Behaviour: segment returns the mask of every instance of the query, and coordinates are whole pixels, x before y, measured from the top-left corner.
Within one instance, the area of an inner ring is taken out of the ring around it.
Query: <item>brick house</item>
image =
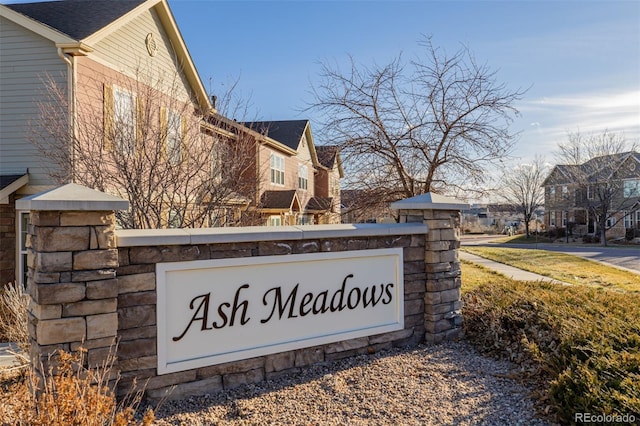
[[[545,190],[545,225],[547,229],[568,228],[573,235],[601,234],[604,226],[608,237],[623,237],[627,229],[640,229],[640,153],[634,152],[623,153],[598,157],[578,165],[556,165],[542,184]]]
[[[76,161],[80,146],[94,154],[98,166],[111,171],[112,164],[104,160],[108,151],[124,155],[139,148],[125,141],[128,132],[136,143],[148,144],[150,139],[140,136],[154,128],[164,135],[153,142],[168,155],[165,165],[182,156],[186,149],[183,143],[187,134],[192,134],[205,145],[211,145],[220,137],[215,128],[202,126],[200,116],[215,112],[181,36],[166,0],[141,0],[109,1],[87,0],[0,5],[0,61],[2,68],[0,79],[0,164],[2,179],[0,191],[2,264],[2,283],[13,281],[24,282],[25,246],[20,235],[25,234],[29,212],[15,212],[15,199],[51,188],[61,183],[72,182],[89,173],[84,164]],[[46,146],[47,136],[35,140],[55,129],[61,137],[58,144]],[[59,101],[47,114],[44,97],[50,101],[51,92],[59,93]],[[89,131],[87,123],[94,117],[100,128]],[[153,95],[163,107],[152,108],[148,98]],[[68,168],[53,159],[68,156]],[[162,212],[168,222],[172,212]],[[46,121],[45,114],[54,121]]]
[[[29,212],[15,210],[16,199],[50,189],[62,183],[75,182],[125,198],[133,193],[127,190],[127,170],[118,169],[105,153],[136,156],[141,149],[155,151],[157,157],[151,168],[175,169],[199,161],[198,189],[182,188],[179,204],[189,207],[180,213],[162,204],[170,192],[161,185],[180,180],[169,174],[158,184],[157,227],[196,226],[228,226],[241,223],[242,216],[251,210],[259,213],[259,224],[276,224],[293,223],[330,222],[334,206],[325,192],[319,191],[320,198],[315,197],[315,182],[335,178],[335,172],[318,161],[308,120],[295,121],[280,134],[274,127],[265,135],[223,116],[216,111],[214,98],[207,93],[192,60],[166,0],[67,0],[5,5],[0,5],[0,91],[2,99],[0,103],[0,282],[26,282],[26,240]],[[97,167],[123,176],[123,186],[102,187],[99,181],[88,183],[77,176],[91,176],[90,170],[76,159],[80,146]],[[52,86],[62,101],[45,117],[54,122],[41,120],[43,96]],[[48,147],[36,144],[34,134],[50,132],[49,124],[57,125],[60,145]],[[53,158],[68,160],[62,168]],[[342,173],[338,155],[335,169]],[[239,169],[236,175],[230,175],[229,168]],[[276,168],[270,166],[272,152]],[[91,129],[86,123],[98,123]],[[126,215],[135,216],[133,208]],[[216,192],[213,187],[225,189]]]
[[[264,121],[243,123],[248,129],[259,134],[257,148],[257,164],[253,170],[260,175],[259,180],[258,195],[250,209],[258,215],[258,224],[274,226],[306,224],[339,223],[340,209],[340,179],[344,176],[338,147],[330,146],[315,146],[310,123],[306,120],[283,120],[281,121]]]

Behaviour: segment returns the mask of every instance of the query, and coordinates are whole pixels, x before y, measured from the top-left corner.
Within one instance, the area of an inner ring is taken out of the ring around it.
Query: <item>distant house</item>
[[[309,120],[284,120],[282,121],[264,121],[242,123],[250,130],[262,136],[258,139],[255,171],[259,184],[257,189],[259,193],[254,204],[249,208],[257,213],[263,225],[279,226],[286,225],[329,223],[339,223],[340,187],[340,179],[344,176],[339,152],[336,147],[315,146]]]
[[[482,232],[493,231],[501,233],[506,232],[508,228],[512,228],[517,231],[521,226],[524,230],[523,216],[515,206],[509,204],[491,203],[482,203],[478,204],[472,204],[469,209],[462,211],[462,223],[463,229],[473,232]],[[535,222],[537,219],[542,220],[544,213],[542,208],[535,211],[532,219],[531,230],[535,230]]]
[[[395,217],[396,211],[391,209],[390,204],[370,203],[365,200],[377,200],[382,199],[386,195],[375,189],[346,189],[341,191],[341,213],[342,223],[392,223],[396,221]]]
[[[548,229],[564,228],[578,235],[601,233],[603,226],[607,231],[607,235],[613,237],[623,237],[626,229],[640,229],[640,152],[629,152],[595,158],[578,165],[556,165],[542,184],[545,190],[545,224]]]

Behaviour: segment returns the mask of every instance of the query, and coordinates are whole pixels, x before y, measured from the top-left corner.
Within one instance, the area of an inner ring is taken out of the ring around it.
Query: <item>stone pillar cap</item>
[[[461,202],[453,198],[448,197],[430,192],[409,198],[391,203],[390,207],[395,210],[465,210],[469,208],[469,204]]]
[[[85,187],[74,183],[70,183],[53,189],[16,200],[16,210],[44,211],[103,211],[126,210],[129,208],[129,202],[121,198]]]

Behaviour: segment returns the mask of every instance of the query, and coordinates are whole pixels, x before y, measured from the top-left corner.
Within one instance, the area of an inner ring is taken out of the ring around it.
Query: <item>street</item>
[[[618,246],[606,246],[582,245],[572,244],[568,245],[561,243],[554,244],[550,243],[514,244],[492,242],[503,237],[503,235],[463,235],[460,244],[472,246],[474,245],[497,246],[521,249],[536,249],[560,252],[610,264],[616,266],[632,270],[640,273],[640,247]]]

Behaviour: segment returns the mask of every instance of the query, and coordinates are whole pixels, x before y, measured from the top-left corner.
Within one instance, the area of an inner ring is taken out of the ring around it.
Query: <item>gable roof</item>
[[[291,210],[300,210],[300,204],[295,190],[267,190],[261,195],[260,206],[263,209],[288,211]]]
[[[100,41],[143,12],[153,8],[157,13],[174,50],[183,72],[192,88],[201,108],[207,111],[215,112],[202,82],[166,0],[62,0],[20,4],[0,5],[0,15],[54,42],[57,47],[68,49],[73,54],[78,47],[87,52],[91,52],[91,45]]]
[[[544,186],[561,184],[574,183],[575,177],[579,174],[586,177],[589,181],[594,182],[611,179],[624,163],[629,159],[634,160],[640,163],[640,152],[629,151],[631,152],[618,153],[596,157],[577,165],[556,165],[549,174],[542,184]]]
[[[331,210],[333,202],[333,197],[326,197],[314,196],[307,202],[306,210],[312,212],[322,212]]]
[[[337,164],[339,172],[341,178],[344,177],[344,172],[342,166],[342,162],[340,156],[340,151],[338,146],[332,145],[319,145],[315,147],[318,161],[321,165],[331,170]]]
[[[297,150],[300,141],[306,130],[309,120],[284,120],[280,121],[268,121],[248,122],[242,123],[247,127],[272,139],[285,145],[293,150]]]
[[[84,39],[121,17],[146,1],[144,0],[130,0],[110,1],[106,2],[101,0],[68,0],[64,1],[50,1],[35,3],[11,4],[5,6],[13,10],[63,33],[76,40]]]
[[[28,171],[22,174],[14,174],[0,175],[0,204],[9,204],[9,196],[21,188],[29,183],[29,177]]]

